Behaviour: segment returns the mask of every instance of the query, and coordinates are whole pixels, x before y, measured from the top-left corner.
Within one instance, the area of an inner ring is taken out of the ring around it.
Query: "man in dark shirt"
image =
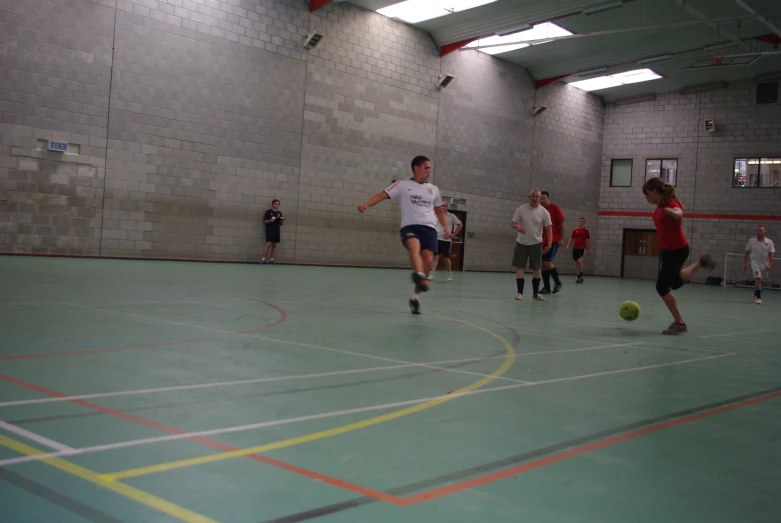
[[[280,241],[280,228],[285,219],[279,210],[280,200],[274,199],[272,202],[272,208],[267,210],[264,216],[264,221],[266,232],[266,242],[260,263],[263,264],[274,264],[274,258],[277,245]],[[267,263],[266,256],[270,252],[270,257]]]

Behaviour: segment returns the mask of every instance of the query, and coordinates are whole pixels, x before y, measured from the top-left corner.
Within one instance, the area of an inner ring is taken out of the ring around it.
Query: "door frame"
[[[625,228],[622,229],[621,260],[621,265],[620,278],[624,278],[624,268],[625,254],[626,238],[627,232],[650,232],[657,233],[656,229],[638,228]],[[659,263],[661,266],[661,255],[659,258]]]

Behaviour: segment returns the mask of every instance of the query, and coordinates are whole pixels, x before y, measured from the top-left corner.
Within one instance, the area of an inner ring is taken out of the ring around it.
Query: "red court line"
[[[781,221],[781,216],[766,215],[718,214],[712,214],[692,213],[690,214],[685,214],[685,217],[693,219],[731,220],[769,221]],[[651,218],[651,212],[608,211],[599,211],[597,215],[602,216],[642,217]]]
[[[402,499],[389,494],[321,473],[290,464],[261,455],[246,455],[245,458],[263,463],[344,489],[352,492],[400,506],[404,506]],[[187,435],[187,432],[94,403],[78,399],[69,399],[66,401],[82,406],[122,419],[160,430],[170,434]],[[1,380],[38,392],[51,397],[67,397],[64,394],[8,376],[0,374]],[[185,438],[219,450],[229,452],[241,449],[213,440],[198,436],[189,436]]]
[[[0,361],[5,360],[28,359],[79,355],[88,354],[161,347],[218,340],[224,337],[233,337],[252,333],[267,329],[278,325],[286,321],[287,317],[287,313],[281,308],[273,304],[253,298],[227,294],[225,295],[232,296],[260,303],[276,309],[280,314],[280,318],[272,323],[249,330],[231,333],[224,336],[196,338],[178,341],[136,345],[96,349],[89,349],[74,351],[51,353],[25,354],[16,355],[0,356]]]
[[[776,398],[781,396],[781,392],[776,392],[730,405],[664,422],[632,431],[556,453],[512,467],[441,487],[422,492],[415,495],[402,498],[403,506],[408,506],[433,500],[442,497],[521,474],[583,454],[597,450],[669,428],[685,424],[719,414]]]

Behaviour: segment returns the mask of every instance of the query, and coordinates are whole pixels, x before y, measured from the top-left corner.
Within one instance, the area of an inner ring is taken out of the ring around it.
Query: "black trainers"
[[[546,295],[551,294],[551,293],[550,289],[546,288],[544,288],[539,291],[540,296],[541,295]]]
[[[558,293],[561,289],[562,288],[562,284],[557,284],[553,286],[555,287],[554,288],[552,292],[554,294]]]
[[[701,255],[700,259],[699,257],[699,262],[703,268],[714,269],[716,266],[716,264],[712,258],[711,255],[706,253],[706,254]]]
[[[409,299],[409,304],[411,311],[412,314],[420,314],[420,305],[419,301],[414,299]]]
[[[426,277],[422,276],[416,272],[413,272],[412,277],[413,282],[420,287],[421,292],[426,292],[428,289],[428,281]]]

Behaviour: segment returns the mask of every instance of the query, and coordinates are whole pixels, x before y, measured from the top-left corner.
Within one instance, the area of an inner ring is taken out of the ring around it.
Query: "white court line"
[[[240,336],[246,336],[258,339],[268,340],[324,350],[357,356],[394,363],[431,368],[454,373],[473,375],[484,377],[488,377],[490,375],[456,369],[452,369],[419,363],[396,359],[387,358],[320,346],[256,335],[253,333],[244,333]],[[77,304],[72,304],[76,306],[103,312],[127,316],[147,319],[184,326],[232,334],[233,332],[221,329],[200,326],[159,318],[136,314],[120,312]],[[518,380],[501,376],[498,376],[494,379],[523,383],[529,383],[522,380]]]
[[[73,448],[27,430],[1,420],[0,421],[0,429],[10,432],[53,449],[64,452],[72,452],[76,450]]]
[[[417,404],[445,398],[452,398],[453,394],[430,397],[417,399],[311,415],[257,423],[246,425],[141,439],[69,450],[59,452],[29,456],[24,456],[0,460],[0,467],[15,464],[62,456],[78,455],[177,440],[188,439],[195,437],[237,432],[273,426],[277,426],[372,411],[381,410]],[[626,373],[721,358],[736,355],[736,353],[723,354],[653,365],[560,378],[480,389],[457,394],[455,396],[466,396],[527,387]]]
[[[736,332],[721,334],[709,335],[701,336],[699,337],[706,338],[719,337],[736,335],[743,334],[751,334],[759,332],[763,332],[776,331],[781,330],[781,329],[758,329],[760,330],[744,331]],[[767,341],[770,342],[770,340]]]
[[[422,365],[439,365],[472,362],[506,358],[506,354],[492,356],[419,363],[413,363],[330,372],[299,375],[262,378],[234,381],[207,383],[120,391],[79,395],[0,402],[0,407],[4,407],[89,399],[130,395],[137,395],[197,389],[271,382],[324,377],[407,368]],[[526,356],[594,350],[606,348],[631,346],[640,344],[640,342],[625,344],[613,344],[573,349],[567,349],[516,354],[516,358]],[[531,383],[526,381],[516,380],[523,383]]]

